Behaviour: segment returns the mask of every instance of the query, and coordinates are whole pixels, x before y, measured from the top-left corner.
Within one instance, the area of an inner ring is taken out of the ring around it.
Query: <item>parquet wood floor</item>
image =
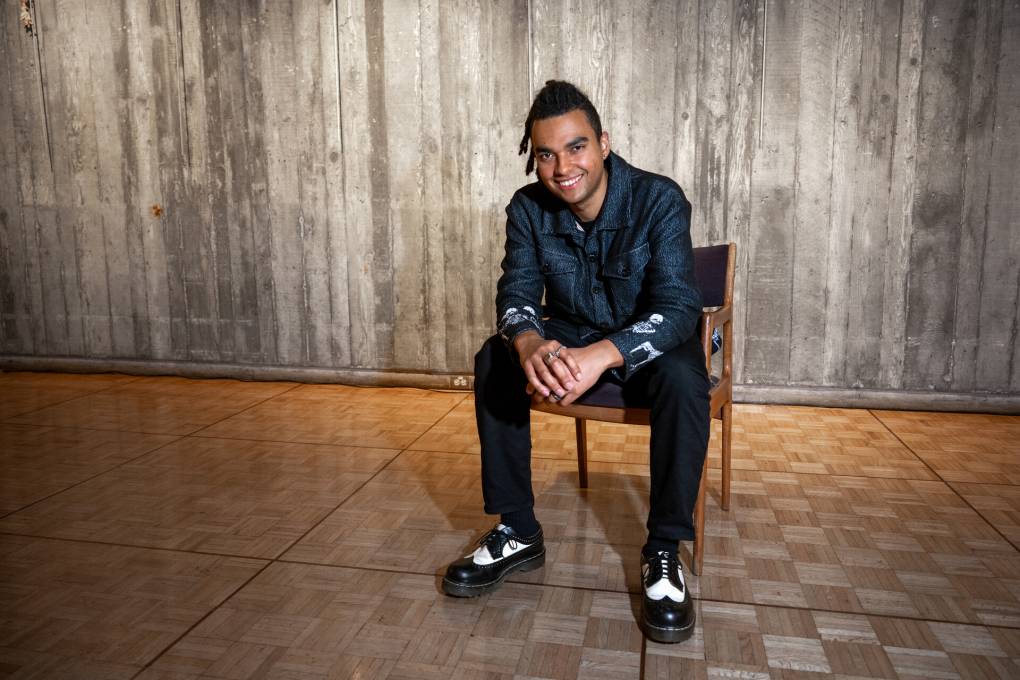
[[[0,678],[242,679],[247,678],[475,679],[672,678],[1015,678],[1020,669],[1020,418],[751,405],[735,406],[732,510],[719,509],[718,441],[712,443],[704,574],[690,579],[700,618],[692,640],[672,646],[644,642],[637,625],[638,557],[647,505],[647,428],[591,423],[590,489],[578,490],[572,421],[535,413],[534,488],[549,551],[545,568],[512,578],[499,592],[468,601],[444,597],[438,579],[449,560],[468,551],[494,520],[481,514],[478,449],[470,395],[430,391],[130,377],[0,374]]]
[[[234,438],[398,448],[407,446],[467,396],[463,393],[441,392],[392,388],[383,390],[339,385],[305,385],[205,429],[200,435]]]
[[[881,422],[865,410],[811,408],[807,407],[746,405],[734,405],[732,456],[734,469],[811,474],[831,474],[891,478],[938,479],[927,464],[916,456]],[[593,422],[588,422],[589,460],[644,465],[648,462],[649,431],[647,427]],[[470,396],[414,442],[410,449],[471,453],[479,453],[479,443],[474,428],[474,405]],[[570,418],[532,412],[533,456],[572,460],[576,457],[574,424]],[[713,421],[712,466],[719,467],[719,421]]]
[[[0,516],[24,507],[38,500],[65,489],[175,440],[174,436],[105,431],[0,423],[0,469],[5,470],[0,480]]]
[[[42,425],[183,435],[192,433],[292,388],[294,384],[247,382],[232,380],[192,380],[181,378],[162,377],[136,379],[124,384],[5,420],[9,422]]]
[[[1020,485],[1020,418],[994,415],[950,413],[944,414],[889,411],[876,411],[875,416],[893,433],[944,480],[952,482],[999,483]]]
[[[139,380],[138,377],[107,374],[102,375],[72,374],[44,374],[25,372],[0,373],[0,419],[6,419],[86,395],[96,393],[109,388]]]

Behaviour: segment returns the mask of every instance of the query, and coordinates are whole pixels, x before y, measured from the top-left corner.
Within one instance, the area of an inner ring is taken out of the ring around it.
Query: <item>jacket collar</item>
[[[628,163],[615,153],[611,151],[605,162],[605,166],[608,177],[608,183],[605,201],[593,227],[593,231],[616,230],[627,225],[630,213],[631,187],[631,169]],[[578,233],[576,216],[564,203],[558,214],[553,228],[557,234],[572,235]]]

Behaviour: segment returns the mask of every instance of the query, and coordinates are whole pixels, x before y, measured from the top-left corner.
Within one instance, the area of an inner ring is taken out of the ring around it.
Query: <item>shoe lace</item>
[[[680,570],[679,562],[670,554],[664,551],[659,551],[654,558],[646,560],[649,570],[646,576],[647,582],[650,585],[655,583],[662,579],[669,579],[670,575],[676,571]]]
[[[493,559],[502,557],[502,553],[505,546],[509,544],[511,549],[517,549],[518,543],[515,537],[498,529],[493,529],[478,540],[477,544],[480,546],[484,545],[488,550]]]

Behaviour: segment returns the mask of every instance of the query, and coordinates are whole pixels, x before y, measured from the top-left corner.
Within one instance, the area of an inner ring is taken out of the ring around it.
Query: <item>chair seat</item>
[[[615,380],[604,380],[598,382],[583,395],[573,402],[578,405],[608,408],[650,408],[650,404],[645,400],[638,400],[625,395],[623,385]],[[710,390],[720,383],[720,377],[712,375],[710,379]]]

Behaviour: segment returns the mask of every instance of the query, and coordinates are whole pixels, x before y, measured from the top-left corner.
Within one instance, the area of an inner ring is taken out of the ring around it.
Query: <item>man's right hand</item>
[[[529,382],[529,393],[536,392],[551,401],[557,401],[566,395],[574,386],[574,382],[581,379],[580,368],[574,359],[567,354],[557,357],[553,356],[563,345],[555,340],[547,340],[534,331],[527,331],[514,338],[513,345],[520,358],[522,368]]]

